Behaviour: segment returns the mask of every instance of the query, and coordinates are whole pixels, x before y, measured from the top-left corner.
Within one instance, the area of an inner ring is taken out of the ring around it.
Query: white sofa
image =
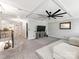
[[[63,42],[59,44],[53,47],[52,46],[53,54],[53,58],[58,59],[79,59],[79,47],[74,46],[64,42]]]
[[[48,45],[37,50],[36,49],[36,53],[40,56],[38,57],[41,57],[41,59],[79,59],[79,54],[78,56],[79,51],[79,47],[73,46],[64,42],[63,40],[59,40],[59,41],[52,43]]]
[[[53,54],[51,48],[51,47],[55,46],[55,45],[60,43],[64,41],[60,40],[58,41],[57,41],[48,45],[37,50],[36,49],[36,53],[37,53],[39,58],[42,59],[53,59]]]

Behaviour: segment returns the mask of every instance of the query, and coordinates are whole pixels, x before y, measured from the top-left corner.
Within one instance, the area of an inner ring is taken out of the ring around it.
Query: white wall
[[[61,38],[66,37],[75,36],[79,36],[79,19],[71,19],[73,20],[68,20],[66,21],[71,21],[71,29],[69,30],[64,30],[66,29],[62,30],[64,29],[59,29],[59,23],[61,22],[54,22],[48,23],[48,34],[49,36]]]
[[[48,26],[47,25],[47,22],[46,21],[42,21],[30,19],[28,21],[28,39],[35,39],[36,35],[35,32],[36,34],[36,27],[39,25],[41,25],[47,26],[47,27],[46,26],[46,31],[49,31],[47,29]]]

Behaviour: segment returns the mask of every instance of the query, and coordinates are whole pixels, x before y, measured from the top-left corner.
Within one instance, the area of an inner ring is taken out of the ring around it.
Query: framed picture
[[[62,29],[71,29],[71,22],[63,22],[59,24],[59,28]]]

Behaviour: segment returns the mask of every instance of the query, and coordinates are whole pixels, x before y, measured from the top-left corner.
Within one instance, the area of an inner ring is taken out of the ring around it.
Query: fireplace
[[[37,26],[37,27],[36,31],[37,29],[36,34],[36,39],[46,37],[47,36],[46,31],[46,26]]]

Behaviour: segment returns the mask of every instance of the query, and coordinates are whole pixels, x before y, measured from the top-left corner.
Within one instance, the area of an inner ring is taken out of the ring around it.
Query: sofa
[[[55,45],[60,43],[64,41],[60,40],[58,41],[57,41],[53,43],[47,45],[41,48],[36,50],[37,56],[38,54],[39,59],[53,59],[53,52],[52,54],[53,50],[52,52],[51,47],[55,46]]]
[[[79,54],[78,56],[79,52],[79,47],[74,45],[75,44],[71,44],[71,41],[74,42],[71,40],[72,41],[68,40],[68,42],[66,41],[62,40],[58,40],[60,41],[57,41],[48,45],[41,48],[37,50],[36,51],[37,55],[38,54],[39,59],[79,59]],[[70,44],[69,42],[70,41]]]

